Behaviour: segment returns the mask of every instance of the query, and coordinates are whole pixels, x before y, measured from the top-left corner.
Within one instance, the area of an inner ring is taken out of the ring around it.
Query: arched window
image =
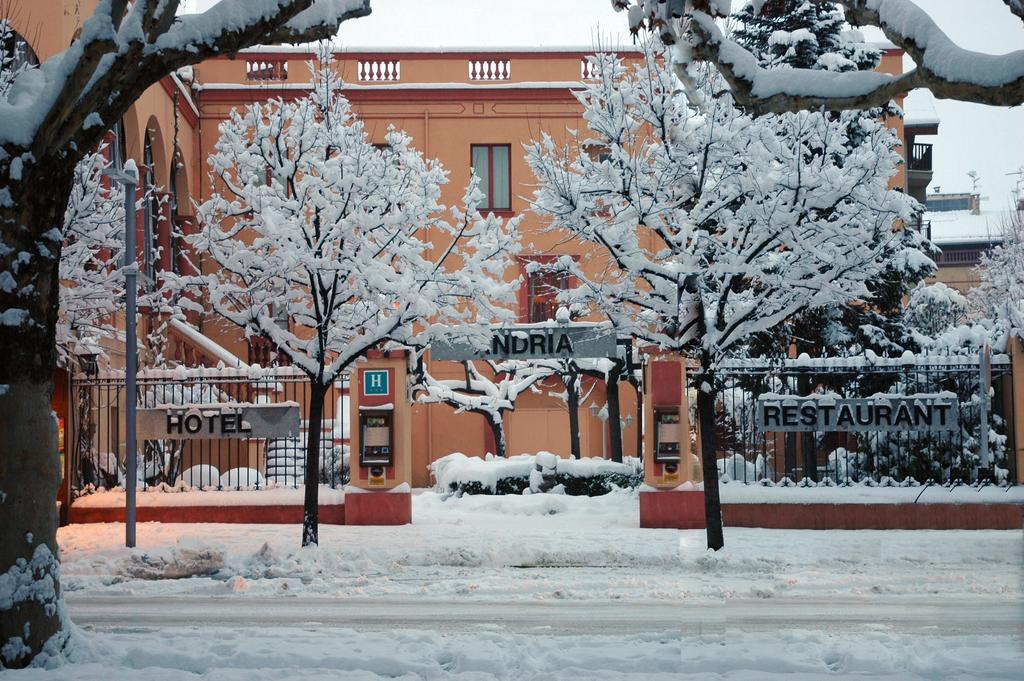
[[[5,94],[21,71],[39,65],[39,58],[26,40],[16,31],[7,19],[0,19],[0,94]]]
[[[158,236],[159,220],[159,203],[156,195],[154,183],[154,165],[152,143],[148,130],[144,138],[143,162],[145,169],[142,184],[144,200],[143,244],[143,272],[146,280],[145,285],[148,289],[152,288],[156,278],[154,251]]]
[[[15,30],[6,19],[0,19],[0,50],[5,64],[9,64],[14,71],[25,67],[38,66],[40,62],[36,53],[24,38]]]

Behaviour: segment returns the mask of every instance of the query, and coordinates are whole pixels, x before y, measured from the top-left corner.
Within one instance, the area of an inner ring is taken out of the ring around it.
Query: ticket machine
[[[686,391],[686,372],[685,359],[677,354],[655,351],[647,354],[644,371],[643,414],[643,448],[645,489],[640,492],[640,527],[661,527],[688,529],[704,527],[704,493],[695,486],[700,480],[699,458],[695,454],[696,447],[691,441],[689,406]]]
[[[655,431],[654,462],[660,464],[679,464],[681,460],[681,450],[682,434],[680,424],[680,414],[678,408],[662,409],[654,408],[654,419]]]
[[[356,525],[393,525],[411,522],[411,406],[407,391],[407,359],[404,353],[375,353],[357,366],[350,387],[351,422],[355,425],[350,437],[351,467],[350,481],[345,500],[345,523]]]
[[[374,409],[367,407],[359,411],[359,467],[369,470],[367,478],[370,487],[386,487],[386,469],[393,467],[395,463],[394,450],[394,429],[393,410]]]

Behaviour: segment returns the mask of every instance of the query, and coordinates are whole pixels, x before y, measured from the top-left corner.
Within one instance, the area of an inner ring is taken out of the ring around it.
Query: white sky
[[[625,15],[612,11],[610,0],[371,0],[372,16],[345,23],[339,37],[345,47],[438,46],[452,47],[592,45],[599,36],[604,44],[630,43]],[[938,137],[920,141],[933,142],[934,178],[931,187],[939,186],[946,192],[971,190],[967,172],[975,169],[981,177],[980,189],[985,209],[1004,209],[1009,203],[1017,177],[1006,176],[1024,166],[1024,106],[1011,109],[937,100],[935,105],[941,121]],[[915,0],[951,38],[964,48],[998,54],[1024,48],[1024,24],[1011,15],[1001,0]],[[201,10],[218,0],[184,0],[185,10]],[[878,31],[868,39],[882,39]]]

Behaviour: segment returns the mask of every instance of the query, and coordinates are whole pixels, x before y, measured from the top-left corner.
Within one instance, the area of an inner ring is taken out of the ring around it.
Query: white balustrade
[[[468,60],[469,81],[495,81],[510,80],[511,74],[511,64],[509,59],[498,59],[494,60]]]

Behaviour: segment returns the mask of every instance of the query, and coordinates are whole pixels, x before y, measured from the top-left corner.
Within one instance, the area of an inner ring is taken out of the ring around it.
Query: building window
[[[16,31],[12,27],[8,20],[0,17],[0,61],[3,65],[4,77],[0,78],[0,83],[9,87],[8,78],[19,73],[25,69],[39,66],[40,62],[35,52],[25,39]]]
[[[542,265],[528,269],[525,279],[526,293],[527,323],[537,323],[555,319],[559,305],[558,298],[559,292],[569,288],[569,276],[564,272],[555,271]]]
[[[471,164],[472,168],[480,180],[480,189],[486,195],[480,207],[481,210],[502,211],[511,211],[510,196],[510,145],[501,144],[499,145],[471,145]]]

